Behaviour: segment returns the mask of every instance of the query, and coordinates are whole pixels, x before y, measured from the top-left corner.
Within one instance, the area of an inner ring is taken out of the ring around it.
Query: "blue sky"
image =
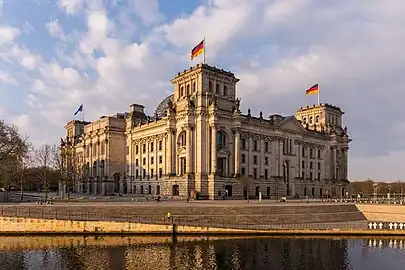
[[[38,145],[45,142],[57,143],[64,134],[63,124],[74,118],[73,114],[80,104],[84,104],[86,120],[95,120],[101,115],[127,111],[131,103],[143,103],[151,114],[159,102],[172,91],[169,81],[176,73],[194,64],[189,58],[190,49],[205,36],[208,63],[232,71],[241,79],[237,91],[242,100],[242,110],[252,109],[252,114],[258,114],[261,109],[265,116],[275,112],[291,116],[299,107],[316,103],[316,97],[305,97],[304,89],[319,82],[321,93],[321,101],[339,106],[345,111],[344,121],[353,140],[351,147],[349,177],[353,180],[369,178],[390,181],[404,178],[402,161],[405,157],[404,131],[405,127],[403,99],[405,95],[405,31],[401,30],[405,22],[405,0],[340,0],[153,0],[0,0],[0,118],[16,125]]]

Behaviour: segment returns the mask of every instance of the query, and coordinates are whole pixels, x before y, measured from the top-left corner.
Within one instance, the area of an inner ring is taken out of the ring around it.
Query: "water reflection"
[[[14,239],[8,240],[0,239],[3,244],[0,253],[0,269],[8,270],[27,269],[83,269],[90,270],[131,269],[154,270],[158,269],[189,270],[222,269],[246,270],[253,269],[304,269],[404,269],[405,261],[405,239],[352,239],[348,240],[337,238],[332,239],[324,238],[317,239],[305,238],[266,238],[244,239],[207,239],[196,241],[185,239],[174,241],[150,238],[146,241],[140,238],[133,239],[125,238],[118,239],[121,244],[106,245],[111,239],[107,238],[91,242],[95,239],[88,239],[83,242],[79,241],[62,239],[63,245],[43,245],[38,248],[32,246],[24,245],[24,242],[35,243],[35,238],[19,238],[18,245],[12,244],[8,250],[4,243],[15,243]]]

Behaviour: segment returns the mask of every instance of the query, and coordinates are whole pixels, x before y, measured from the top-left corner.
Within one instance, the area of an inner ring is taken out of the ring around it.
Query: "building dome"
[[[157,116],[157,118],[163,118],[161,117],[165,116],[167,110],[169,106],[169,101],[172,101],[173,103],[173,99],[174,95],[172,94],[171,94],[160,102],[155,111],[155,116]]]

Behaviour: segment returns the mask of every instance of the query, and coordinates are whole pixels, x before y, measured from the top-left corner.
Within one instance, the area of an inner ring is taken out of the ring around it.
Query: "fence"
[[[283,229],[287,230],[310,229],[322,230],[339,229],[367,229],[368,225],[367,221],[361,220],[356,221],[334,222],[315,222],[319,218],[320,212],[317,217],[314,215],[314,222],[309,222],[308,214],[303,214],[243,215],[173,215],[169,218],[165,215],[151,215],[139,214],[132,212],[116,211],[99,211],[95,210],[71,211],[65,209],[12,207],[1,207],[0,211],[0,215],[5,217],[52,219],[78,221],[106,221],[125,222],[155,224],[168,225],[172,224],[205,227],[231,228],[238,229]],[[327,216],[333,216],[333,213],[324,213],[326,221]]]

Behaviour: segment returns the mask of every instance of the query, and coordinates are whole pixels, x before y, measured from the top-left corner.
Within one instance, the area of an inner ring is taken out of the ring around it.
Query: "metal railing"
[[[13,207],[0,207],[0,213],[1,217],[20,218],[47,219],[52,219],[76,221],[102,221],[125,222],[151,224],[170,225],[175,224],[180,226],[182,225],[204,227],[211,227],[224,228],[265,230],[269,229],[298,230],[308,229],[317,230],[346,229],[368,229],[368,222],[364,220],[355,221],[329,222],[319,222],[320,215],[325,217],[321,220],[328,220],[329,216],[332,220],[336,220],[336,213],[317,213],[311,216],[311,214],[296,214],[248,215],[172,215],[168,219],[167,215],[154,215],[138,214],[133,212],[95,211],[88,210],[78,211],[73,211],[57,209]],[[338,213],[345,217],[345,214]]]

